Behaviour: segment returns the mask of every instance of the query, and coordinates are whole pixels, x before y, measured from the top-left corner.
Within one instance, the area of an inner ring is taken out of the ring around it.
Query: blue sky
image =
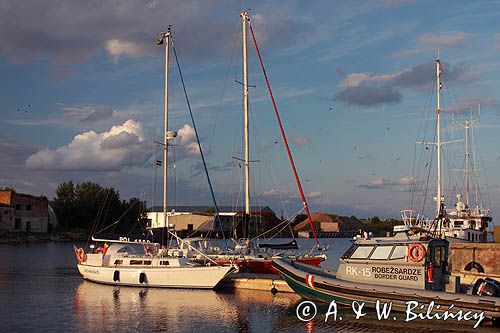
[[[240,9],[251,8],[250,15],[303,184],[313,210],[365,217],[374,215],[397,217],[401,209],[409,207],[411,188],[427,182],[413,171],[415,142],[423,138],[419,125],[436,105],[432,85],[435,73],[434,63],[438,50],[444,67],[443,110],[457,110],[457,120],[463,112],[481,102],[481,122],[475,133],[479,145],[478,168],[484,171],[479,179],[485,204],[495,211],[500,193],[498,163],[497,131],[500,126],[500,105],[496,90],[500,79],[500,48],[499,3],[494,1],[283,1],[100,1],[70,2],[55,0],[43,1],[1,1],[0,6],[0,109],[0,148],[4,159],[0,166],[0,185],[13,187],[22,192],[52,196],[59,182],[91,180],[117,188],[124,197],[138,196],[153,204],[154,152],[153,140],[161,138],[163,91],[163,49],[153,44],[158,34],[171,24],[191,101],[220,205],[241,204],[241,172],[232,156],[242,156],[242,116],[241,87],[233,79],[241,80]],[[261,162],[252,164],[252,204],[270,205],[291,215],[299,209],[300,202],[253,46],[249,44],[250,89],[252,158]],[[175,168],[169,183],[169,204],[210,204],[206,181],[200,170],[200,163],[177,71],[171,66],[170,129],[179,131]],[[445,172],[446,199],[450,206],[464,179]],[[459,143],[445,154],[450,168],[462,168],[463,150]],[[450,111],[444,117],[444,137],[458,139],[462,131],[451,127]],[[430,208],[435,187],[431,175],[427,203]]]

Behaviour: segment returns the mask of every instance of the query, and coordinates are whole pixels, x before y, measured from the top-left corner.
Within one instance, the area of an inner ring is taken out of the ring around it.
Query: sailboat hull
[[[123,267],[101,267],[82,264],[78,264],[78,269],[81,275],[86,279],[94,282],[106,284],[143,287],[177,288],[196,289],[212,289],[227,275],[231,273],[236,269],[232,266],[200,266],[195,267],[149,268],[145,267],[140,269]]]

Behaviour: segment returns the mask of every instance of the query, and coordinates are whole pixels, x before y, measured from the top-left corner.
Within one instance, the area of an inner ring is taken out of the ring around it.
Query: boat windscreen
[[[389,258],[389,254],[390,254],[393,248],[393,246],[391,245],[389,246],[377,246],[373,252],[370,257],[370,259],[379,260],[386,260]]]
[[[354,251],[350,257],[352,259],[367,259],[373,249],[373,246],[358,246],[355,251]]]

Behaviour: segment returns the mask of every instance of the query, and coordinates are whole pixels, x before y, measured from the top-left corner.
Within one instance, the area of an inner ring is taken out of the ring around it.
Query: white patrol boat
[[[273,264],[293,290],[306,299],[328,302],[334,301],[338,303],[350,306],[353,301],[364,302],[367,307],[376,307],[378,301],[384,303],[392,303],[393,310],[406,311],[409,301],[415,301],[426,309],[430,306],[439,312],[449,310],[453,312],[461,311],[481,314],[492,319],[496,325],[500,317],[500,288],[498,282],[482,280],[467,289],[461,286],[459,277],[448,275],[448,241],[444,239],[434,239],[410,237],[407,231],[396,233],[395,237],[356,239],[340,259],[340,263],[337,273],[281,259],[273,260]]]

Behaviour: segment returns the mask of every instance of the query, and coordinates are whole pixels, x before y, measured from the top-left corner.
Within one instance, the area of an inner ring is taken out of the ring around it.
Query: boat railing
[[[428,229],[432,226],[433,220],[431,220],[424,215],[416,212],[415,210],[411,209],[406,209],[401,211],[401,214],[404,225],[410,227],[410,228],[415,227]]]

